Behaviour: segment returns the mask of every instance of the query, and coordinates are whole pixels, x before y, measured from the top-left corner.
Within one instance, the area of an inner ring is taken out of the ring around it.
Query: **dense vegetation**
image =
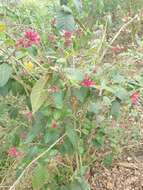
[[[58,1],[48,0],[26,0],[19,2],[12,0],[0,2],[0,111],[0,141],[1,145],[0,158],[0,188],[24,190],[32,189],[37,190],[88,190],[93,189],[90,184],[86,176],[87,172],[98,162],[106,167],[112,166],[113,161],[119,157],[124,147],[130,143],[136,143],[142,138],[141,125],[142,117],[141,117],[143,89],[142,60],[143,56],[143,7],[142,0],[82,0],[62,0]]]

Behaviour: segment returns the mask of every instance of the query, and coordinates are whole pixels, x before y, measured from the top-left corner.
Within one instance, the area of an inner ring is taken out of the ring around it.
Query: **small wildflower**
[[[26,132],[22,132],[20,136],[21,139],[24,140],[26,139],[27,135],[27,133]]]
[[[23,37],[19,39],[16,43],[16,47],[19,48],[17,47],[22,47],[27,48],[33,45],[38,45],[40,42],[40,37],[38,33],[30,29],[28,30],[26,30]]]
[[[20,153],[17,149],[16,147],[11,147],[8,151],[8,155],[11,157],[15,157],[15,158],[19,156],[20,154]]]
[[[72,32],[68,31],[63,31],[63,37],[66,38],[71,38],[72,36]]]
[[[49,34],[48,37],[49,42],[53,43],[56,42],[57,38],[54,34]]]
[[[134,106],[135,105],[138,103],[139,93],[140,92],[135,92],[131,95],[130,100],[131,98],[131,102]]]
[[[26,62],[28,63],[24,63],[24,65],[26,69],[26,70],[31,71],[33,68],[33,63],[31,62]]]
[[[28,30],[26,31],[25,31],[24,35],[29,41],[31,45],[33,44],[38,45],[40,41],[40,37],[38,33],[32,30]]]
[[[51,126],[51,128],[57,128],[57,126],[58,126],[56,121],[54,120],[53,119]]]
[[[55,86],[53,86],[49,88],[48,91],[48,92],[52,93],[56,93],[59,92],[59,87]]]
[[[115,46],[111,46],[113,47],[111,48],[113,53],[120,53],[124,48],[125,47],[121,46],[119,44]]]
[[[68,47],[72,44],[72,40],[70,39],[66,39],[64,42],[64,46],[67,47]]]
[[[22,47],[26,46],[24,44],[24,38],[22,38],[18,39],[18,41],[16,43],[16,47],[22,46]]]
[[[0,24],[0,32],[4,32],[6,29],[6,25],[1,23]]]
[[[32,121],[33,116],[32,112],[28,112],[24,114],[28,121]]]
[[[91,87],[95,84],[94,83],[90,78],[86,76],[82,82],[81,81],[81,86],[86,87]]]

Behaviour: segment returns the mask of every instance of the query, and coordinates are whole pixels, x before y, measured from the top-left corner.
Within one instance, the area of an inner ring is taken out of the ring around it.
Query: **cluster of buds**
[[[40,37],[38,33],[37,32],[30,29],[29,29],[24,32],[24,36],[17,41],[16,43],[16,47],[22,47],[27,48],[33,45],[38,45],[40,42]]]
[[[86,76],[85,77],[81,83],[81,86],[86,87],[90,87],[94,86],[94,83],[90,77]]]
[[[112,48],[111,48],[113,53],[116,53],[114,54],[122,52],[124,50],[124,46],[120,46],[118,43],[116,46],[112,46]]]
[[[72,42],[72,39],[73,33],[69,31],[63,31],[63,34],[62,35],[64,39],[64,46],[67,47],[71,46]]]
[[[139,97],[139,92],[134,92],[130,97],[132,105],[137,105]]]

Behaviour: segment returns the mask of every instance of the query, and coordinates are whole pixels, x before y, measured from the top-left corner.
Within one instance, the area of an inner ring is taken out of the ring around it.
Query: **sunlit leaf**
[[[3,63],[5,64],[0,65],[0,87],[3,87],[8,81],[12,74],[12,67],[10,65]]]
[[[45,76],[41,78],[37,81],[32,90],[30,98],[31,98],[32,109],[33,113],[34,113],[39,110],[39,109],[43,104],[47,98],[47,92],[45,88],[46,85],[49,78],[49,76]]]

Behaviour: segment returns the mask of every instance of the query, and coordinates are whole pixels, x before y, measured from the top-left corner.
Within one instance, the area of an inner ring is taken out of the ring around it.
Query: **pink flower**
[[[16,147],[11,147],[8,151],[8,155],[11,157],[15,157],[15,158],[19,156],[20,156],[20,152],[18,151]]]
[[[134,105],[136,105],[138,101],[139,96],[139,92],[135,92],[131,95],[130,100],[131,98],[131,103]]]
[[[23,46],[24,46],[24,38],[20,38],[16,43],[16,47]]]
[[[38,33],[30,29],[28,30],[26,30],[24,34],[24,37],[20,38],[16,43],[16,47],[22,46],[21,47],[27,48],[33,45],[38,45],[40,42],[40,37]]]
[[[32,112],[28,112],[24,114],[28,121],[32,121],[33,116]]]
[[[85,77],[83,81],[81,82],[81,86],[86,87],[91,87],[95,84],[94,83],[89,77]]]
[[[38,33],[30,29],[26,31],[25,32],[24,34],[25,36],[29,41],[31,44],[35,44],[38,45],[40,41],[40,37]]]
[[[49,34],[48,37],[49,42],[53,43],[56,42],[57,38],[58,37],[52,34]]]
[[[25,132],[21,133],[20,138],[23,140],[25,140],[27,136],[27,134],[28,133]]]
[[[70,39],[66,39],[64,42],[64,46],[67,47],[71,46],[72,42],[72,40]]]
[[[51,128],[57,128],[57,126],[58,126],[56,121],[54,120],[53,119],[51,126]]]
[[[124,50],[124,47],[119,45],[119,44],[115,46],[111,46],[113,47],[111,48],[113,53],[119,53]]]
[[[66,38],[71,38],[72,36],[72,32],[68,31],[63,31],[63,37]]]
[[[59,92],[59,87],[55,86],[53,86],[49,88],[48,91],[48,92],[52,93],[56,93]]]

